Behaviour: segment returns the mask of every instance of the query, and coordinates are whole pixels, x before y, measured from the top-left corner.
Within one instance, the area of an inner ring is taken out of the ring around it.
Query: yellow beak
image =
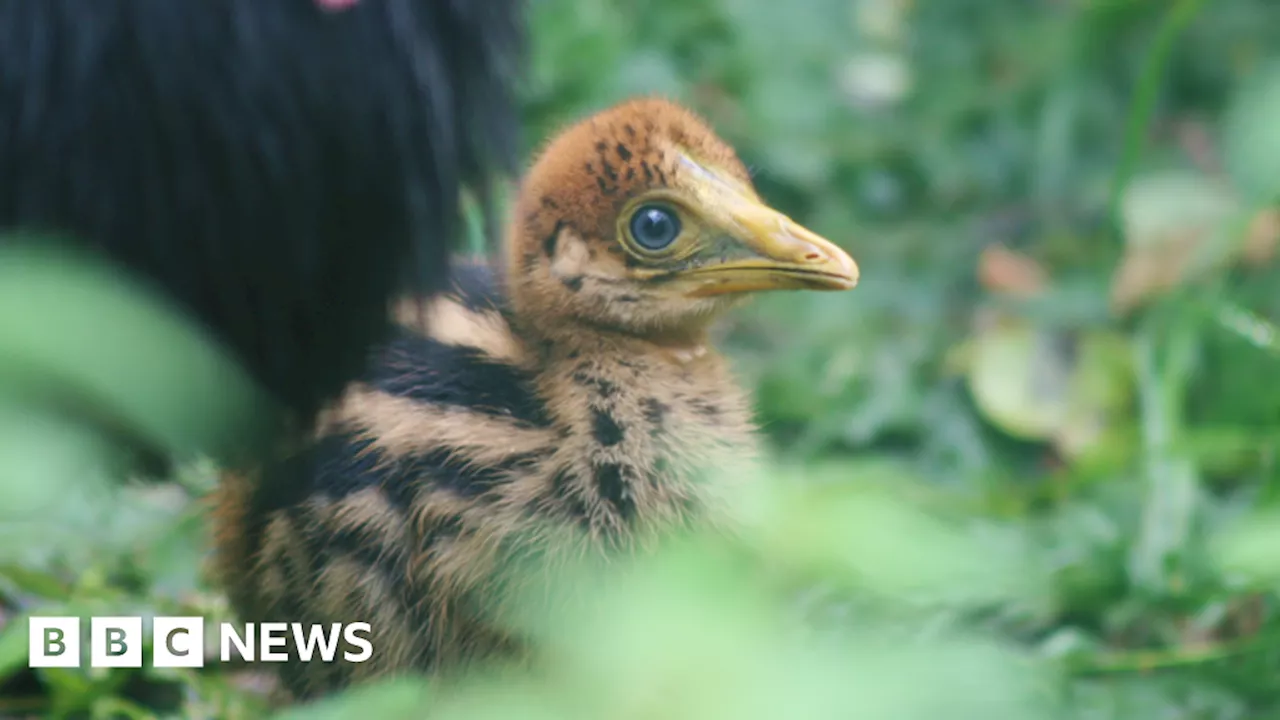
[[[690,295],[700,297],[757,291],[795,289],[828,290],[847,290],[856,286],[859,276],[858,266],[848,253],[833,243],[800,225],[786,216],[752,199],[737,198],[720,209],[726,226],[739,248],[735,258],[706,264],[686,273],[697,282]]]

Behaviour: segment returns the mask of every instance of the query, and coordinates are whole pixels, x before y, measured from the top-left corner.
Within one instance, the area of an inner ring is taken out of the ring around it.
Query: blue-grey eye
[[[668,246],[679,236],[681,229],[680,222],[675,212],[665,207],[656,205],[644,205],[637,209],[630,220],[630,231],[636,243],[648,250],[660,250]]]

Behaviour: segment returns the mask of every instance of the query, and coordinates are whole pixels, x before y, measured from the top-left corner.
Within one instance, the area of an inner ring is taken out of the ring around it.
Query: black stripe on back
[[[438,405],[462,407],[486,414],[510,417],[531,425],[545,427],[551,422],[544,404],[534,393],[531,376],[517,367],[495,360],[476,348],[444,344],[432,339],[406,334],[393,341],[381,354],[370,373],[372,386],[392,395]]]
[[[480,464],[468,461],[449,449],[439,449],[393,457],[371,447],[371,441],[346,434],[325,437],[313,453],[313,474],[308,483],[315,491],[335,501],[370,487],[377,487],[395,508],[403,513],[409,513],[420,488],[446,488],[465,498],[478,498],[504,481],[510,472],[526,469],[547,455],[551,450],[514,454],[495,464]]]

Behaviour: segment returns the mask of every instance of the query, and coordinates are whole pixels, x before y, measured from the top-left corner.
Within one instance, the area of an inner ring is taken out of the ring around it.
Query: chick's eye
[[[630,222],[631,234],[637,244],[648,250],[660,250],[670,245],[679,236],[681,228],[679,219],[673,211],[659,206],[647,205],[639,208],[634,214]]]

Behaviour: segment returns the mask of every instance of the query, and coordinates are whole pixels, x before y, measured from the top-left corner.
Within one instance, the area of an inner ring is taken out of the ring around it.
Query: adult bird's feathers
[[[155,288],[231,350],[232,356],[304,425],[359,372],[371,347],[391,330],[386,311],[390,299],[408,286],[428,293],[442,284],[457,230],[459,188],[469,183],[482,188],[491,174],[514,167],[516,118],[510,89],[522,44],[522,4],[516,0],[363,0],[341,11],[327,10],[313,0],[0,0],[0,229],[48,229],[101,252],[129,275]]]

